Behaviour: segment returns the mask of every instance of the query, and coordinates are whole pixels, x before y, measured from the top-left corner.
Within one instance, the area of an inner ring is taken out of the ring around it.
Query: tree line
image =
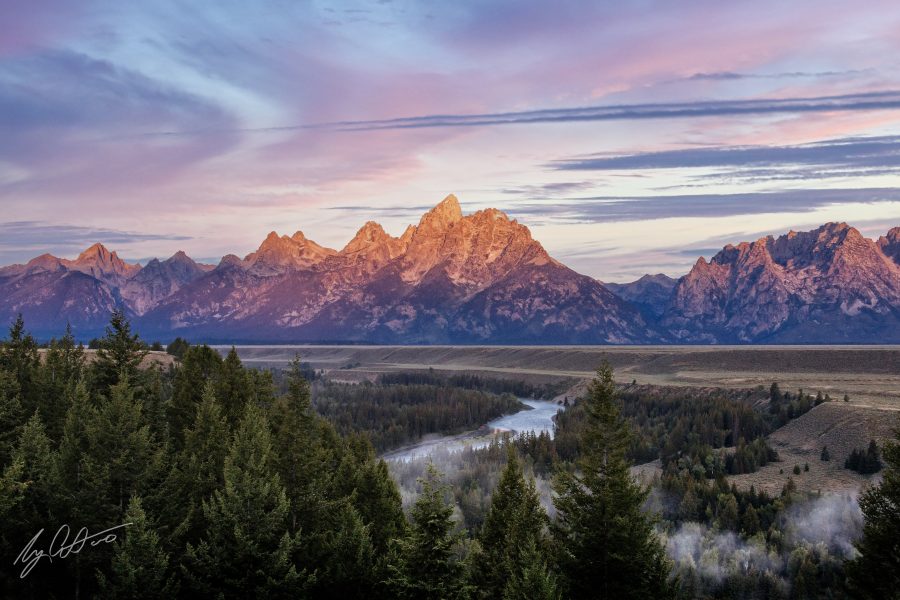
[[[358,384],[324,382],[316,386],[314,404],[316,411],[330,421],[343,436],[352,432],[364,433],[371,441],[377,451],[381,452],[415,442],[429,433],[454,434],[477,428],[495,418],[518,411],[524,407],[516,397],[507,393],[500,395],[454,386],[438,378],[431,383],[385,383],[393,377],[376,384],[369,382]]]

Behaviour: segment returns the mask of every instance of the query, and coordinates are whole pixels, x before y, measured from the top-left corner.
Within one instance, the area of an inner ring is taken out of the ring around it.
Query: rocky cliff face
[[[786,342],[809,343],[887,341],[900,339],[898,312],[900,308],[900,270],[895,262],[884,254],[879,246],[845,223],[830,223],[810,232],[791,232],[777,238],[769,237],[735,246],[728,245],[708,262],[701,258],[686,276],[679,280],[660,323],[676,339],[693,342]]]
[[[200,265],[187,256],[184,252],[180,251],[163,262],[154,258],[121,286],[120,290],[121,296],[135,314],[142,315],[185,285],[199,278],[212,268],[207,265]]]
[[[89,275],[102,282],[117,287],[122,285],[141,270],[140,266],[126,263],[117,256],[116,252],[110,252],[101,243],[96,243],[80,254],[74,261],[62,261],[68,269]]]
[[[884,236],[880,237],[877,243],[881,251],[887,256],[892,259],[895,263],[900,264],[900,227],[894,227]]]
[[[9,320],[22,311],[30,329],[44,338],[61,332],[68,320],[82,337],[100,334],[113,308],[123,308],[146,337],[166,339],[179,335],[206,341],[380,342],[385,343],[586,343],[877,342],[900,341],[900,227],[873,243],[845,224],[830,223],[816,230],[727,246],[708,262],[701,257],[689,273],[677,281],[663,275],[646,276],[630,284],[604,284],[572,271],[549,256],[526,227],[493,208],[465,216],[452,194],[395,238],[370,221],[339,251],[320,246],[298,231],[290,237],[272,233],[245,259],[229,254],[216,266],[199,265],[181,252],[164,261],[153,260],[143,267],[126,263],[97,243],[72,261],[44,254],[25,264],[0,268],[0,317]]]
[[[600,283],[571,271],[551,258],[525,227],[495,209],[464,216],[456,198],[450,195],[398,238],[391,237],[377,223],[367,223],[339,253],[306,243],[302,250],[271,234],[264,246],[279,244],[281,252],[268,254],[267,264],[282,267],[258,269],[262,249],[243,260],[225,260],[215,270],[162,301],[141,322],[150,331],[177,331],[206,338],[312,341],[365,341],[391,343],[469,343],[499,341],[534,342],[572,342],[580,340],[603,343],[625,340],[647,341],[660,338],[633,307],[608,292]]]
[[[606,287],[616,295],[636,305],[643,311],[651,316],[651,318],[658,317],[665,311],[674,288],[678,281],[664,274],[649,275],[648,274],[633,282],[621,284],[617,283],[604,283]]]

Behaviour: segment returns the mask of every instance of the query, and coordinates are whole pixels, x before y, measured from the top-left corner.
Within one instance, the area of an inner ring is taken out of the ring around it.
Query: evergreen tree
[[[548,521],[540,502],[533,481],[526,482],[513,445],[508,445],[507,464],[493,493],[490,506],[479,536],[481,552],[474,562],[476,571],[474,581],[480,595],[486,598],[496,598],[503,595],[508,582],[515,577],[523,577],[521,570],[528,563],[533,563],[532,559],[527,560],[523,553],[533,547],[535,552],[547,550],[543,537]],[[527,568],[533,570],[540,565],[529,564]],[[529,571],[529,577],[536,575]]]
[[[204,388],[203,396],[192,426],[184,432],[185,441],[183,449],[177,454],[174,467],[162,487],[164,491],[161,501],[161,514],[173,530],[173,536],[194,542],[198,541],[204,525],[202,503],[224,485],[223,476],[224,465],[229,443],[229,429],[215,395],[213,382],[207,381]]]
[[[453,533],[454,523],[451,517],[453,510],[444,500],[445,488],[441,481],[441,476],[433,465],[429,465],[425,477],[420,480],[422,490],[411,512],[412,523],[408,537],[400,541],[392,569],[393,573],[389,583],[396,597],[412,599],[449,599],[463,597],[465,590],[462,565],[455,557],[455,548],[459,537]]]
[[[175,596],[178,588],[173,576],[169,569],[169,557],[161,547],[159,538],[143,509],[140,498],[136,496],[130,499],[124,519],[125,528],[116,532],[118,538],[110,565],[106,571],[108,575],[98,571],[99,597],[113,599],[140,598],[166,600]]]
[[[19,393],[19,386],[13,374],[0,367],[0,467],[8,465],[11,459],[12,451],[27,417],[21,403]]]
[[[3,517],[0,538],[0,554],[16,557],[26,542],[42,529],[54,530],[58,525],[53,509],[57,495],[57,491],[53,477],[54,454],[43,423],[36,411],[23,427],[13,453],[11,466],[7,468],[0,485],[12,494],[13,504]],[[51,572],[47,565],[40,565],[30,576],[23,579],[13,578],[0,589],[0,595],[7,597],[44,597],[52,594],[53,577],[46,577]]]
[[[292,531],[302,530],[311,536],[327,515],[326,497],[336,465],[334,453],[324,442],[321,435],[324,425],[320,425],[318,418],[311,409],[309,385],[300,372],[299,359],[295,359],[288,374],[289,388],[288,394],[277,399],[270,410],[274,444],[273,463],[283,483],[290,502],[290,515]]]
[[[56,511],[73,523],[81,523],[85,526],[98,525],[109,526],[107,519],[112,517],[107,511],[105,499],[109,476],[108,467],[102,463],[102,457],[96,457],[90,451],[89,428],[93,427],[96,420],[96,409],[90,400],[86,385],[82,382],[76,386],[67,412],[55,468],[55,478],[60,488],[61,504]]]
[[[878,485],[868,488],[859,501],[865,520],[862,538],[855,545],[860,555],[848,564],[848,583],[854,598],[900,598],[900,428],[895,433],[895,440],[884,445],[882,453],[885,465],[882,482]]]
[[[373,545],[369,533],[369,527],[365,525],[362,518],[352,504],[346,499],[337,504],[332,510],[327,526],[328,535],[323,537],[322,553],[317,563],[322,566],[316,576],[315,586],[311,590],[311,595],[316,598],[331,598],[340,599],[357,598],[361,600],[373,598],[372,592],[376,583],[376,563]]]
[[[157,441],[164,444],[169,440],[168,424],[166,416],[166,410],[168,398],[170,391],[163,371],[159,368],[151,368],[146,370],[144,387],[142,391],[143,411],[144,417],[149,426],[152,437]]]
[[[176,449],[182,449],[184,441],[184,430],[194,422],[197,407],[201,402],[205,384],[218,378],[221,367],[222,360],[218,353],[207,345],[191,346],[186,352],[180,366],[175,371],[172,396],[166,410],[170,438]]]
[[[0,521],[6,522],[10,514],[19,504],[22,500],[27,486],[23,481],[24,462],[20,457],[7,465],[0,476]],[[0,548],[7,550],[11,548],[12,541],[7,534],[0,530]]]
[[[0,347],[0,371],[4,370],[12,374],[18,387],[20,401],[26,415],[31,415],[38,407],[40,399],[40,387],[38,379],[38,373],[40,362],[37,344],[33,337],[25,331],[22,315],[20,314],[9,329],[9,338]]]
[[[669,566],[662,546],[653,528],[652,520],[640,510],[648,492],[632,479],[625,456],[629,443],[630,433],[615,404],[615,387],[611,366],[605,364],[600,367],[583,403],[585,420],[581,441],[582,453],[575,473],[561,472],[555,482],[557,518],[556,535],[561,552],[559,558],[567,587],[567,597],[624,599],[672,596],[667,580]]]
[[[103,402],[94,414],[95,418],[88,423],[87,432],[88,445],[86,452],[96,463],[104,466],[109,478],[109,487],[105,495],[114,521],[120,520],[124,514],[130,496],[142,493],[149,475],[148,470],[154,450],[148,426],[143,419],[141,402],[134,397],[134,391],[128,378],[124,377],[110,388],[109,399]]]
[[[176,337],[173,341],[166,346],[166,352],[175,357],[176,360],[182,360],[190,345],[187,341],[180,337]]]
[[[82,378],[84,367],[84,352],[82,346],[76,344],[71,328],[68,324],[64,336],[58,340],[54,339],[50,342],[40,374],[41,388],[41,400],[38,407],[50,437],[57,446],[61,438],[69,397],[74,387]]]
[[[372,457],[363,464],[358,471],[354,485],[353,503],[368,528],[376,556],[381,557],[386,556],[390,541],[402,537],[406,529],[406,521],[403,513],[401,496],[396,484],[390,475],[386,461]]]
[[[51,444],[39,415],[35,413],[23,427],[13,453],[12,460],[18,480],[8,482],[22,492],[15,508],[3,521],[4,536],[10,541],[17,540],[24,543],[39,530],[45,527],[52,514],[52,507],[55,494],[53,476],[53,466],[54,458]]]
[[[131,332],[131,326],[123,311],[117,310],[112,313],[109,324],[106,328],[106,334],[100,341],[95,360],[92,364],[92,370],[94,389],[104,394],[112,386],[118,383],[121,378],[126,378],[133,382],[139,381],[139,367],[147,352],[138,335]]]
[[[562,597],[561,592],[556,576],[548,566],[544,551],[539,548],[536,541],[532,539],[525,547],[520,549],[518,562],[506,581],[502,594],[503,600],[558,600]]]
[[[248,381],[248,377],[233,345],[226,357],[221,364],[216,390],[216,395],[226,418],[232,428],[241,418],[245,405],[252,396],[252,391]]]
[[[207,597],[221,596],[226,597],[287,597],[301,590],[308,579],[305,572],[298,573],[291,560],[292,552],[299,539],[288,533],[289,502],[277,474],[272,469],[272,443],[268,423],[257,407],[250,403],[234,435],[224,462],[224,487],[215,491],[210,499],[202,504],[207,528],[202,540],[197,546],[189,544],[183,573],[196,594]]]
[[[331,481],[327,483],[328,495],[322,498],[322,513],[315,528],[311,530],[313,551],[304,553],[306,559],[327,564],[327,568],[318,579],[314,595],[326,597],[378,597],[387,590],[381,586],[374,590],[374,584],[388,576],[389,567],[387,559],[391,541],[402,537],[407,529],[399,492],[384,461],[376,458],[373,447],[365,435],[354,434],[345,439],[345,446],[340,452],[340,463]],[[341,572],[355,574],[349,579],[342,581]],[[335,538],[346,538],[346,542],[336,543]],[[360,549],[350,552],[341,546]]]

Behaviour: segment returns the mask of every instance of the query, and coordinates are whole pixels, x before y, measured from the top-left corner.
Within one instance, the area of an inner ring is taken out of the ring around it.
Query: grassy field
[[[576,381],[591,377],[597,365],[606,359],[614,366],[618,381],[647,384],[707,387],[750,388],[778,381],[784,390],[820,390],[836,398],[849,394],[853,405],[893,409],[900,408],[900,346],[886,346],[553,346],[499,347],[495,346],[240,346],[238,351],[243,361],[256,366],[283,365],[297,354],[317,368],[327,370],[333,378],[352,380],[370,378],[384,371],[406,371],[431,368],[442,371],[465,371],[537,381],[565,378]]]
[[[900,411],[879,409],[839,402],[832,402],[820,405],[781,428],[769,436],[769,444],[779,453],[779,461],[765,466],[755,473],[728,477],[741,488],[746,489],[753,485],[770,493],[779,493],[790,476],[801,491],[816,492],[855,491],[879,476],[860,475],[844,467],[844,462],[853,449],[866,447],[872,438],[880,444],[892,437],[892,430],[900,425]],[[822,449],[827,446],[830,456],[829,462],[820,460]],[[800,466],[801,472],[798,476],[793,471],[795,465]],[[808,463],[809,471],[803,469]]]
[[[149,351],[141,363],[141,368],[148,368],[152,366],[159,366],[167,368],[174,363],[174,357],[163,351]],[[97,350],[85,349],[84,354],[86,362],[89,364],[95,361],[97,356]],[[38,352],[43,357],[46,353],[46,349],[39,349]]]

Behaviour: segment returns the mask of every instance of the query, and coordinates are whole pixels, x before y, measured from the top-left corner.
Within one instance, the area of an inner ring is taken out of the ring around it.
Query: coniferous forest
[[[226,354],[181,340],[169,349],[178,359],[166,368],[147,359],[148,347],[117,312],[90,354],[67,332],[40,348],[19,318],[0,347],[0,507],[3,597],[30,598],[634,598],[891,598],[900,587],[900,450],[895,443],[868,452],[883,465],[883,479],[856,502],[801,496],[790,484],[776,497],[727,484],[726,475],[750,472],[779,458],[764,436],[824,399],[772,389],[769,409],[759,410],[752,396],[705,395],[614,385],[611,367],[602,365],[586,394],[556,418],[556,435],[523,435],[419,463],[387,464],[378,454],[431,434],[450,434],[473,429],[498,416],[522,409],[514,395],[551,396],[551,389],[466,376],[386,375],[377,382],[357,385],[326,381],[298,359],[282,372],[244,367],[234,349]],[[803,538],[800,514],[825,510],[832,522],[856,530],[852,546]],[[646,484],[634,478],[630,466],[659,459],[662,474]],[[868,465],[867,453],[859,451],[856,463]]]

